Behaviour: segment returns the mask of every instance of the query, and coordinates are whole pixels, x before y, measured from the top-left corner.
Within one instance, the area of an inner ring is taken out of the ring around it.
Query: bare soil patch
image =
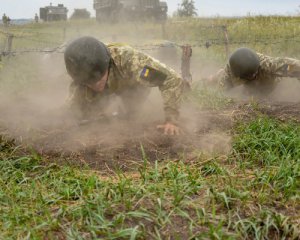
[[[300,103],[270,103],[262,102],[257,104],[247,103],[232,104],[222,111],[201,110],[195,110],[191,117],[183,117],[182,126],[184,133],[179,136],[165,136],[155,128],[158,122],[139,123],[134,121],[114,120],[110,123],[96,122],[84,125],[60,126],[61,127],[38,129],[32,129],[28,132],[22,131],[18,136],[18,131],[14,131],[12,135],[13,137],[27,146],[34,149],[43,156],[56,162],[62,164],[68,162],[72,164],[87,165],[92,168],[98,170],[115,171],[119,170],[126,171],[136,170],[138,166],[143,164],[144,160],[151,163],[156,161],[175,160],[179,159],[188,161],[202,154],[211,156],[230,153],[231,147],[231,131],[235,123],[239,121],[248,121],[262,114],[284,121],[300,121]],[[11,128],[10,131],[5,130],[6,136],[10,134]]]

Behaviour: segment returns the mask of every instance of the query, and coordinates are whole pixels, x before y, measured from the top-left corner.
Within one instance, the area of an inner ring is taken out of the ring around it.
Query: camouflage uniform
[[[127,114],[131,114],[138,109],[133,107],[142,102],[150,92],[150,87],[159,87],[164,103],[164,109],[166,117],[166,121],[177,122],[179,115],[179,109],[183,88],[183,82],[180,76],[173,70],[156,60],[145,54],[135,50],[129,46],[117,45],[108,45],[112,60],[109,69],[109,75],[105,90],[100,93],[92,91],[90,88],[82,85],[77,85],[73,82],[70,87],[70,92],[69,103],[75,108],[77,108],[82,115],[81,118],[87,118],[91,113],[101,112],[101,110],[106,104],[107,97],[113,94],[115,94],[121,97],[127,110]]]
[[[271,57],[258,53],[257,52],[260,62],[260,66],[255,80],[247,80],[235,77],[228,63],[225,68],[220,70],[213,78],[213,82],[217,81],[220,87],[224,89],[229,89],[244,84],[249,90],[257,91],[262,94],[269,93],[274,89],[282,77],[295,77],[300,78],[300,61],[295,59],[289,58],[275,58]]]

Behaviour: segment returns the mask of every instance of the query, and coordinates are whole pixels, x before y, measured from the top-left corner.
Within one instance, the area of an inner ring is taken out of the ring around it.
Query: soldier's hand
[[[203,83],[207,86],[213,86],[217,84],[217,80],[216,82],[214,75],[211,75],[207,77],[201,79]]]
[[[159,125],[158,124],[157,129],[163,131],[164,134],[167,135],[180,135],[181,131],[181,129],[177,126],[171,123],[167,123],[163,125]]]

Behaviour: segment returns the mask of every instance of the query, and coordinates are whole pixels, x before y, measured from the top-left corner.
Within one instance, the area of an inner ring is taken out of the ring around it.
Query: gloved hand
[[[180,135],[181,133],[181,129],[179,127],[172,123],[168,122],[162,125],[158,125],[157,128],[158,129],[163,131],[164,135]]]

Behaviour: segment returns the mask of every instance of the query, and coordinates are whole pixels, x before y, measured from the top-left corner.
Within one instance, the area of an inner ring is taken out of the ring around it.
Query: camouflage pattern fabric
[[[271,92],[275,87],[280,80],[284,77],[293,77],[300,78],[300,61],[296,59],[288,58],[281,58],[277,57],[275,58],[258,53],[260,61],[260,65],[257,76],[255,80],[249,81],[234,76],[232,72],[228,63],[225,68],[220,70],[213,78],[213,82],[218,82],[219,86],[224,89],[228,89],[244,84],[250,88],[255,89],[262,92]]]
[[[179,110],[183,88],[183,82],[180,76],[173,70],[151,57],[128,46],[120,45],[108,45],[112,58],[112,62],[110,67],[108,80],[106,88],[103,92],[99,93],[94,92],[86,86],[71,84],[70,89],[69,104],[76,109],[79,115],[80,113],[82,118],[87,118],[92,114],[100,114],[101,110],[105,105],[107,99],[113,94],[120,96],[123,100],[124,104],[129,110],[129,115],[132,103],[142,102],[147,96],[150,91],[150,87],[158,87],[163,98],[166,121],[168,121],[176,123],[179,116]]]

